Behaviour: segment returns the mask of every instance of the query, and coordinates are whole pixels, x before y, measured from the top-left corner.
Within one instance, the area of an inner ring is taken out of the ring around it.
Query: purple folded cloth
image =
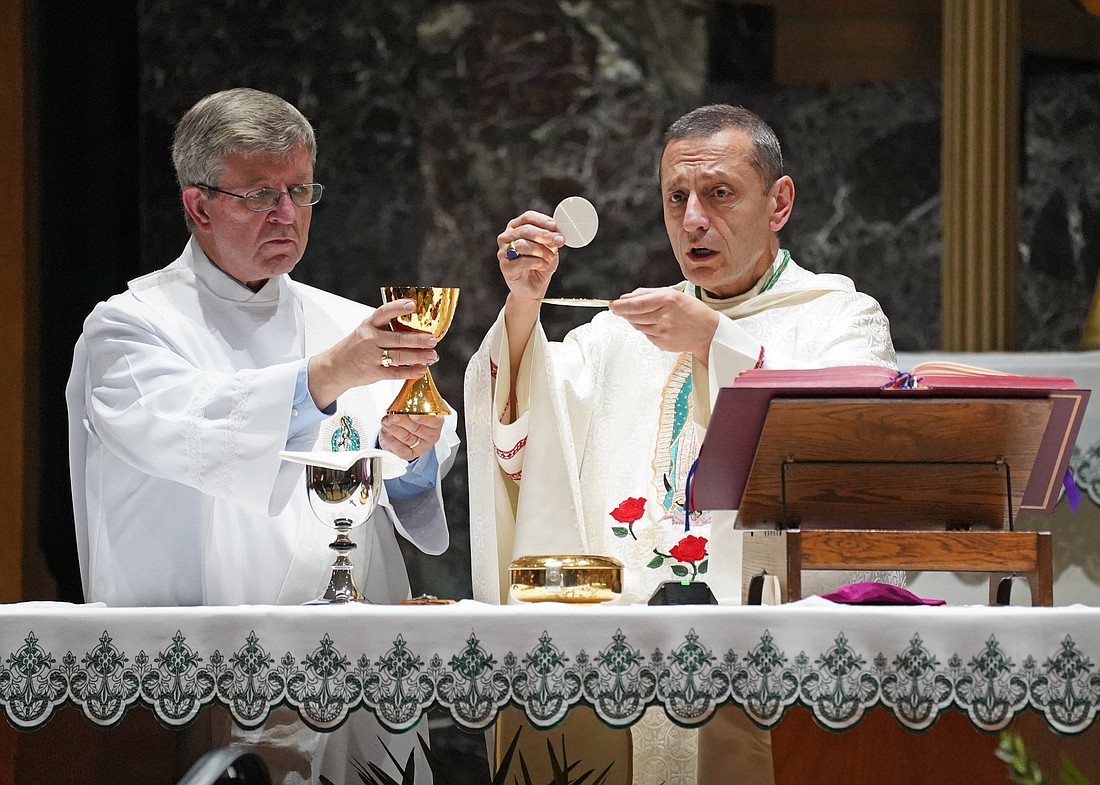
[[[941,599],[927,599],[919,597],[903,588],[893,585],[875,582],[858,582],[839,587],[836,591],[827,594],[819,595],[824,599],[839,603],[846,604],[888,605],[944,605],[945,601]]]

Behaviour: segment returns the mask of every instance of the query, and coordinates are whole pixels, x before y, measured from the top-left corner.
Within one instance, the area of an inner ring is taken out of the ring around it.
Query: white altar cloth
[[[486,728],[509,703],[522,707],[532,724],[550,728],[578,703],[590,704],[610,726],[630,726],[649,705],[661,705],[674,721],[686,726],[702,725],[723,702],[739,704],[762,728],[776,725],[791,706],[806,706],[823,726],[838,730],[854,726],[870,708],[885,707],[908,730],[928,729],[945,710],[960,710],[980,729],[996,732],[1024,710],[1035,710],[1057,733],[1078,734],[1090,727],[1100,706],[1100,608],[1077,606],[1052,608],[961,606],[854,607],[812,598],[785,606],[577,606],[551,603],[523,606],[489,606],[467,601],[447,606],[113,608],[40,602],[0,605],[0,708],[11,725],[25,731],[42,726],[63,704],[77,706],[92,723],[109,727],[134,705],[147,705],[166,726],[185,726],[208,704],[224,704],[243,727],[259,726],[274,706],[289,705],[311,726],[323,731],[338,727],[352,710],[369,710],[395,732],[411,728],[427,708],[442,707],[465,729]]]

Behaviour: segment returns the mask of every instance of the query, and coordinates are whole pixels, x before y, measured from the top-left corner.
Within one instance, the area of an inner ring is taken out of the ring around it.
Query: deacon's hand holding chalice
[[[337,531],[336,539],[328,546],[337,554],[325,592],[310,604],[336,604],[367,601],[352,581],[352,554],[357,545],[349,538],[350,530],[365,523],[377,507],[382,480],[400,477],[409,462],[433,449],[441,436],[444,416],[451,413],[433,383],[427,367],[438,359],[434,346],[446,331],[453,316],[459,290],[423,287],[383,288],[384,303],[351,334],[327,350],[309,358],[309,392],[320,409],[329,409],[346,390],[388,379],[405,380],[404,386],[379,424],[376,449],[363,442],[369,436],[362,425],[349,416],[336,416],[337,422],[312,452],[283,451],[280,455],[286,461],[306,464],[305,481],[310,508],[321,522]]]
[[[435,347],[442,332],[436,335],[429,329],[415,329],[422,319],[418,312],[431,303],[415,297],[396,297],[387,300],[351,334],[310,359],[308,380],[311,396],[319,408],[327,409],[347,390],[385,380],[406,381],[406,389],[427,374],[429,366],[439,360]],[[410,462],[434,448],[440,437],[443,425],[441,417],[420,415],[448,414],[450,410],[442,402],[441,411],[397,411],[393,405],[389,407],[390,413],[383,418],[378,436],[378,447]],[[457,299],[457,289],[453,289],[452,305]],[[405,287],[402,291],[413,290],[417,287]],[[414,328],[398,327],[410,323]]]

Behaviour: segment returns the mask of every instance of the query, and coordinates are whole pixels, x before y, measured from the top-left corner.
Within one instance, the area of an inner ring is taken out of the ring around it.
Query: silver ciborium
[[[336,531],[336,536],[328,547],[336,553],[326,589],[321,595],[305,605],[345,604],[352,602],[369,602],[355,585],[351,555],[358,545],[348,536],[352,529],[365,523],[376,510],[381,492],[383,479],[399,476],[404,470],[406,463],[389,452],[374,449],[366,450],[330,452],[281,452],[281,457],[286,460],[305,464],[305,479],[308,502],[313,514],[320,522]]]

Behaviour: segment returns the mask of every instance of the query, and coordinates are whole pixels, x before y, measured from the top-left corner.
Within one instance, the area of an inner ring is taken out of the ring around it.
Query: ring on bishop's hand
[[[519,254],[516,249],[513,242],[509,242],[506,248],[505,255],[508,260],[513,260],[519,257]]]
[[[415,441],[409,447],[409,449],[414,451],[418,448],[422,441],[420,437],[417,437]]]
[[[387,368],[393,366],[393,361],[389,354],[389,352],[387,349],[383,349],[381,358],[380,365]]]

